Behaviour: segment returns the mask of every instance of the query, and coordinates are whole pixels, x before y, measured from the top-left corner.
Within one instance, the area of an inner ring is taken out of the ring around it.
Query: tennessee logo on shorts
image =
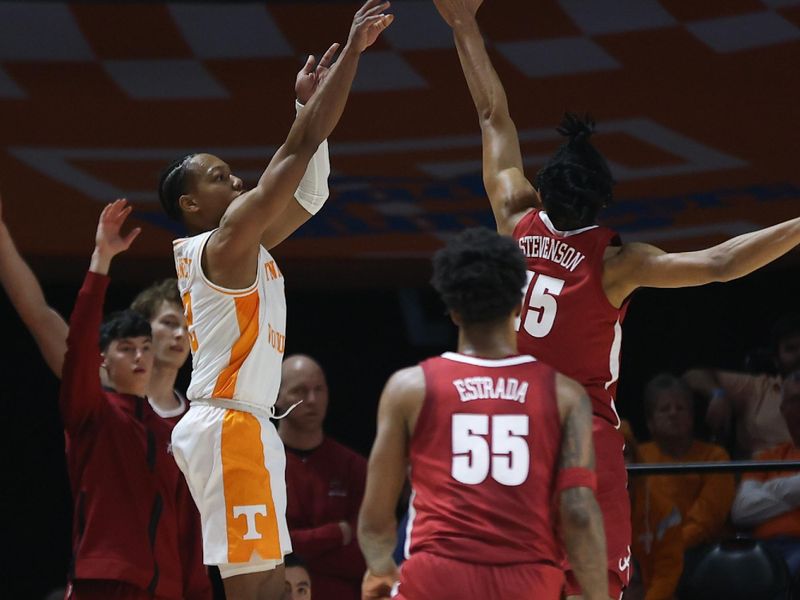
[[[272,496],[270,475],[263,462],[264,450],[261,438],[261,427],[256,417],[251,414],[239,411],[228,410],[224,416],[221,435],[221,451],[224,494],[225,500],[229,563],[250,562],[254,550],[263,559],[282,559],[278,526]]]

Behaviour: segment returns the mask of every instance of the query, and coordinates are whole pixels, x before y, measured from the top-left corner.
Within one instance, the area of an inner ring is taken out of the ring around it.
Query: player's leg
[[[630,501],[627,491],[627,474],[623,456],[624,440],[621,434],[605,420],[594,416],[593,425],[593,436],[595,448],[597,481],[598,485],[596,495],[603,517],[607,548],[609,595],[610,600],[619,600],[624,589],[630,581],[631,569],[631,555],[630,551],[631,529]],[[567,600],[578,600],[582,599],[580,587],[573,573],[567,566],[565,592]]]
[[[283,556],[292,550],[286,524],[285,455],[281,441],[268,419],[240,411],[202,405],[193,406],[173,431],[173,451],[177,462],[184,474],[201,516],[205,565],[218,565],[228,599],[278,600],[282,597],[285,587]]]
[[[230,576],[222,579],[227,600],[282,600],[286,589],[286,583],[283,563],[271,570]]]

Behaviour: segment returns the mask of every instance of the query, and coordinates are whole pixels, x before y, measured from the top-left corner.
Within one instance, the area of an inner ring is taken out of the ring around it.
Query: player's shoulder
[[[386,392],[401,394],[417,391],[421,389],[424,391],[425,381],[424,371],[421,363],[404,368],[394,372],[387,381],[385,389]]]

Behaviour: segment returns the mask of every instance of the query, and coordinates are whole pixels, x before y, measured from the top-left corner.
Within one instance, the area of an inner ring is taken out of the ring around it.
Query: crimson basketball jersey
[[[521,355],[497,360],[483,359],[449,352],[421,363],[425,378],[426,394],[410,444],[410,479],[412,487],[405,551],[407,557],[422,551],[465,562],[497,565],[529,563],[559,564],[561,553],[554,533],[553,497],[560,454],[561,428],[555,393],[555,370],[531,357]]]
[[[610,304],[602,286],[604,254],[608,245],[620,245],[618,234],[607,228],[595,226],[563,232],[556,229],[544,211],[534,210],[524,216],[514,229],[513,235],[527,260],[527,280],[521,313],[517,323],[519,351],[533,356],[581,383],[590,395],[594,413],[618,427],[620,423],[615,404],[619,372],[622,331],[621,327],[627,308],[627,300],[619,310]]]

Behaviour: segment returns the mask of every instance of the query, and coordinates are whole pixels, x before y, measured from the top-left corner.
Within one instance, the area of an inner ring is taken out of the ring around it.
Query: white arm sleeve
[[[760,524],[769,519],[790,511],[797,507],[800,502],[800,475],[788,477],[779,478],[765,482],[746,480],[741,484],[733,504],[731,511],[732,520],[737,526],[752,527]]]
[[[329,196],[328,179],[330,172],[330,166],[327,140],[324,140],[320,145],[310,161],[303,177],[295,193],[295,198],[302,207],[314,216],[322,207]],[[303,105],[295,101],[297,115],[302,110]]]

